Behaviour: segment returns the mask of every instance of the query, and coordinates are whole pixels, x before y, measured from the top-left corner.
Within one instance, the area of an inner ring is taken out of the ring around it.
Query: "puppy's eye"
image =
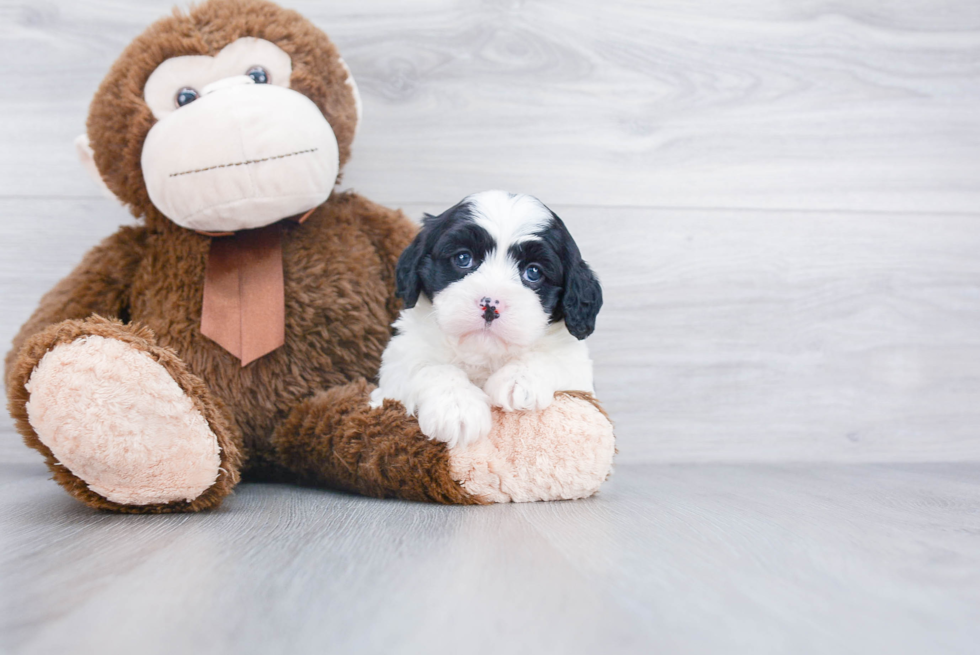
[[[462,251],[457,253],[453,257],[453,262],[458,268],[467,269],[472,266],[473,260],[471,253],[467,251]]]
[[[199,98],[199,94],[194,88],[184,87],[179,91],[175,97],[175,102],[178,107],[184,106]]]
[[[266,70],[260,66],[254,66],[247,71],[246,75],[252,78],[253,81],[257,84],[264,84],[269,83],[269,76]]]
[[[533,283],[539,282],[542,278],[543,274],[541,268],[536,264],[531,264],[525,268],[522,276],[524,280]]]

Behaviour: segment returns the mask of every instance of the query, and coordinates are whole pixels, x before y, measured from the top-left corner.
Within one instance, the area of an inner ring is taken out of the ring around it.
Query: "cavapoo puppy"
[[[396,332],[383,355],[378,388],[372,393],[372,405],[380,406],[385,398],[401,401],[409,414],[417,415],[421,432],[452,447],[463,446],[490,432],[492,405],[508,411],[544,409],[551,403],[557,390],[593,391],[592,363],[584,339],[592,333],[602,302],[601,287],[560,218],[534,197],[495,191],[473,194],[438,216],[426,215],[421,231],[400,257],[396,270],[398,296],[404,300],[404,309],[394,325]]]

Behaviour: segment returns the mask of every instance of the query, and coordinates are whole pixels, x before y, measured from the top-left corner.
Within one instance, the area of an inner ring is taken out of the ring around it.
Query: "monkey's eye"
[[[453,256],[453,262],[458,268],[467,269],[472,266],[473,260],[471,253],[465,250],[457,253]]]
[[[257,84],[264,84],[269,83],[269,75],[263,67],[259,66],[254,66],[248,70],[246,74]]]
[[[189,87],[185,87],[178,92],[175,98],[176,105],[179,107],[186,105],[198,99],[199,95],[197,91]]]
[[[534,283],[539,282],[542,277],[542,270],[538,264],[531,264],[524,269],[523,277],[527,282]]]

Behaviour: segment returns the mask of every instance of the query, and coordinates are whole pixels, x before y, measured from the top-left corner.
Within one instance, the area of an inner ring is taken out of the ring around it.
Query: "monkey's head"
[[[350,153],[360,111],[358,92],[348,68],[327,36],[299,14],[263,0],[209,0],[184,14],[177,12],[153,24],[126,48],[102,83],[90,107],[86,135],[77,140],[78,151],[90,172],[137,215],[152,220],[161,215],[181,226],[195,230],[221,232],[261,227],[316,207],[328,198]]]

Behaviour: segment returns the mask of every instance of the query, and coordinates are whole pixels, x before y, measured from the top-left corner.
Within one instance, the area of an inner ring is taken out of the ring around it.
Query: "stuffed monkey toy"
[[[400,305],[394,293],[396,260],[418,230],[403,214],[333,188],[350,152],[361,111],[353,76],[326,35],[301,16],[262,0],[209,0],[186,13],[176,12],[152,25],[126,48],[97,91],[77,150],[98,183],[127,206],[139,222],[122,228],[92,249],[74,271],[49,291],[15,338],[4,369],[10,411],[26,443],[44,456],[55,480],[73,496],[91,507],[124,512],[185,512],[217,507],[242,477],[323,486],[373,496],[457,504],[574,498],[592,495],[609,473],[614,449],[611,422],[589,394],[559,394],[550,408],[537,413],[495,413],[492,435],[463,450],[427,439],[398,402],[371,409],[367,400]]]

